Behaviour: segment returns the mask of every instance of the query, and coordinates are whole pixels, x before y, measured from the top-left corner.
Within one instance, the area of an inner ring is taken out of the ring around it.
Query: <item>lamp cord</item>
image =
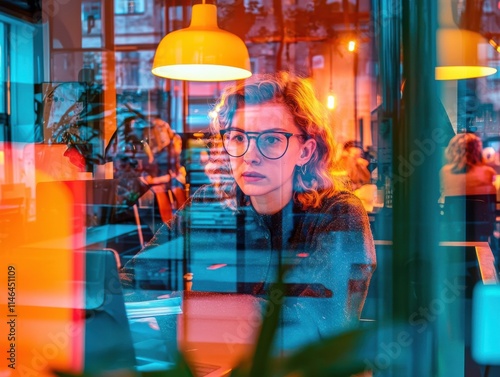
[[[332,79],[333,66],[332,51],[332,42],[330,45],[330,89],[329,87],[330,91],[331,92],[333,88]]]

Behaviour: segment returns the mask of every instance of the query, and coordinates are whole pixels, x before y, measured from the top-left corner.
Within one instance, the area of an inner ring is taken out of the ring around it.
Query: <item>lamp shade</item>
[[[251,76],[249,54],[245,44],[239,37],[221,29],[217,26],[217,7],[212,4],[197,4],[192,6],[192,19],[189,27],[169,33],[161,41],[157,48],[154,59],[152,73],[158,76],[178,80],[201,81],[227,81],[247,78]]]
[[[436,80],[452,80],[474,78],[486,76],[496,73],[497,69],[487,66],[487,49],[491,47],[485,38],[477,32],[455,28],[443,28],[437,30],[437,65],[435,71],[435,76]]]

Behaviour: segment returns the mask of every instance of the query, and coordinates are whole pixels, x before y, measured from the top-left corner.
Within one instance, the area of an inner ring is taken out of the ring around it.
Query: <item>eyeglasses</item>
[[[257,148],[264,157],[275,160],[280,158],[287,152],[290,137],[295,136],[306,138],[305,135],[286,132],[275,131],[255,132],[245,132],[233,129],[227,129],[219,131],[223,140],[223,144],[224,148],[229,155],[233,157],[241,157],[247,152],[250,144],[250,139],[254,138],[256,141]]]

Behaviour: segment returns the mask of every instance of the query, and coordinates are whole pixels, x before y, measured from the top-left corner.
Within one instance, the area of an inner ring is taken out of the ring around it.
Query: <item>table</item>
[[[451,241],[443,241],[439,243],[439,246],[458,247],[474,247],[475,249],[476,255],[478,262],[481,278],[483,283],[488,284],[499,284],[498,274],[496,270],[495,263],[495,259],[492,251],[490,246],[488,242],[478,241],[465,241],[461,242]]]

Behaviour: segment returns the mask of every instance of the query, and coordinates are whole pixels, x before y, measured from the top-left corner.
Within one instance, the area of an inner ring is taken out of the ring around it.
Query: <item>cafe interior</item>
[[[500,376],[500,289],[497,272],[500,265],[500,196],[495,174],[500,171],[500,0],[1,0],[0,5],[0,309],[1,376],[53,376],[57,373],[128,376],[159,370],[167,376]],[[170,223],[198,189],[210,183],[205,168],[211,157],[209,135],[216,104],[225,87],[255,75],[286,71],[307,79],[324,107],[342,159],[344,145],[353,145],[369,177],[352,192],[360,198],[369,220],[378,262],[356,327],[284,355],[270,352],[275,317],[272,305],[262,316],[251,297],[242,293],[241,264],[258,263],[259,255],[237,249],[240,221],[232,216],[191,207],[185,234],[157,244],[154,235],[165,224]],[[440,176],[451,139],[460,134],[474,135],[482,142],[481,163],[493,171],[493,192],[472,195],[465,188],[466,180],[456,184],[459,194],[444,196]],[[124,286],[121,277],[131,260],[139,261],[134,277]],[[197,233],[212,230],[211,239],[200,239]],[[146,245],[154,243],[148,255],[139,253]],[[196,242],[205,252],[194,252]]]

